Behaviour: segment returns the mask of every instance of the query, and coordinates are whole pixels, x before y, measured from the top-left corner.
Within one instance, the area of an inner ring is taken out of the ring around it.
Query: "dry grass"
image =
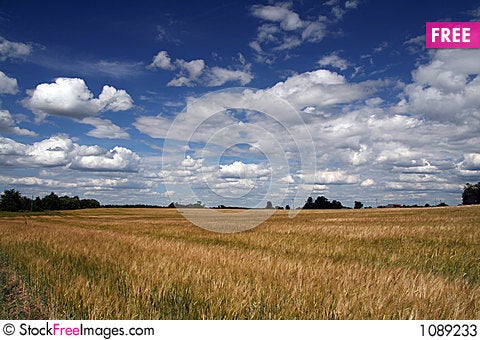
[[[0,217],[0,261],[19,277],[31,296],[43,305],[43,312],[48,318],[109,319],[417,319],[480,319],[480,207],[451,207],[423,209],[375,209],[356,211],[303,211],[293,219],[288,218],[288,213],[281,210],[256,229],[236,234],[219,234],[206,231],[194,226],[172,209],[103,209],[74,211],[48,215],[23,216],[13,214]]]

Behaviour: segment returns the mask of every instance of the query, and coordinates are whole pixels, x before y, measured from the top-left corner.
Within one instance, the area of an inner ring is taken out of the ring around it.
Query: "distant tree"
[[[288,204],[285,206],[285,210],[290,210],[290,206]]]
[[[267,209],[274,209],[273,205],[271,201],[267,201],[266,208]]]
[[[16,212],[20,210],[22,210],[22,197],[20,192],[14,189],[9,189],[11,190],[6,190],[1,194],[0,201],[0,210],[5,211],[9,211]]]
[[[68,197],[70,196],[63,196],[59,198],[60,208],[58,209],[63,210],[70,210],[79,209],[81,208],[81,204],[80,200],[77,195],[73,198]]]
[[[50,194],[46,196],[42,199],[42,203],[45,210],[59,210],[61,205],[60,204],[60,198],[53,192],[50,193]]]
[[[303,208],[304,209],[340,209],[344,208],[341,202],[334,199],[331,203],[326,197],[322,196],[318,196],[314,202],[310,196],[307,200]]]
[[[314,203],[314,209],[326,209],[330,208],[330,203],[328,199],[324,196],[318,196]]]
[[[98,201],[95,199],[84,199],[80,200],[80,207],[81,209],[92,208],[98,208],[101,206],[99,201]]]
[[[336,200],[334,200],[331,202],[330,209],[340,209],[344,208],[341,202]]]
[[[303,208],[304,209],[314,209],[313,197],[312,199],[312,197],[308,197],[306,202]]]
[[[41,198],[37,196],[33,202],[33,211],[42,211],[44,210],[43,206],[42,199],[39,199]]]
[[[175,208],[175,204],[176,203],[172,202],[168,205],[168,208]]]
[[[462,204],[467,205],[476,204],[480,204],[480,182],[476,183],[478,184],[473,185],[469,183],[465,184],[463,192],[462,197]]]
[[[359,209],[363,208],[363,203],[362,203],[359,201],[355,201],[354,204],[354,209]]]
[[[25,196],[22,196],[17,190],[11,189],[12,190],[7,190],[0,196],[0,210],[9,211],[32,211],[55,210],[69,210],[87,208],[100,208],[100,203],[94,199],[84,199],[80,200],[78,196],[71,197],[67,196],[59,197],[53,192],[41,199],[38,195],[34,200]]]

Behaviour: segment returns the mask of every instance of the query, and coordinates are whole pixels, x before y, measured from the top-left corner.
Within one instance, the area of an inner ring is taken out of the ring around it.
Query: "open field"
[[[172,209],[106,209],[82,210],[25,216],[18,214],[0,214],[0,317],[8,318],[103,319],[407,319],[480,319],[480,206],[419,209],[319,210],[303,211],[292,220],[286,211],[280,211],[254,230],[235,234],[219,234],[206,231],[193,225]]]

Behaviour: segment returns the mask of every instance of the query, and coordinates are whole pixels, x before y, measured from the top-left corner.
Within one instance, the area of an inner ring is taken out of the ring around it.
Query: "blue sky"
[[[222,204],[264,207],[268,199],[279,205],[302,205],[307,196],[325,195],[352,207],[355,199],[367,205],[395,203],[415,204],[460,203],[463,184],[480,181],[480,50],[425,50],[425,21],[479,21],[480,9],[477,1],[403,1],[399,2],[348,0],[277,2],[169,1],[13,1],[0,2],[0,183],[3,189],[16,188],[26,195],[64,194],[98,198],[103,204],[126,203],[168,204],[172,201],[193,202],[200,200],[210,206]]]

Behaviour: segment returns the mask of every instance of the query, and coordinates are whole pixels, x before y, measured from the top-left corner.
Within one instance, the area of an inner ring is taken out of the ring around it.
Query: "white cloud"
[[[185,169],[192,170],[197,170],[201,168],[202,167],[203,159],[195,159],[193,158],[189,155],[188,154],[184,160],[182,160],[181,164]]]
[[[173,86],[177,87],[182,86],[193,86],[195,82],[201,75],[205,67],[205,61],[201,59],[192,60],[187,62],[187,61],[180,59],[176,59],[175,63],[180,70],[180,74],[178,75],[167,84],[167,86]]]
[[[338,54],[334,52],[328,55],[323,56],[317,63],[321,66],[331,66],[337,68],[341,70],[346,70],[349,66],[349,65],[348,61],[338,56]]]
[[[220,165],[219,173],[221,178],[235,178],[239,179],[250,178],[255,178],[269,176],[271,171],[270,169],[260,164],[246,164],[240,161],[236,161],[232,163],[224,165]]]
[[[288,175],[280,179],[281,182],[289,184],[294,184],[295,182],[294,178],[289,174]]]
[[[251,14],[255,17],[268,22],[258,26],[256,39],[250,42],[250,47],[257,53],[256,60],[260,62],[272,63],[276,57],[271,53],[265,51],[271,48],[272,51],[287,51],[299,46],[305,41],[314,42],[318,42],[323,39],[326,34],[327,27],[323,21],[323,18],[315,21],[302,20],[297,13],[290,9],[291,3],[279,3],[272,5],[255,5],[251,7]]]
[[[463,161],[459,164],[459,168],[463,170],[472,171],[479,171],[480,169],[480,154],[478,153],[468,153],[463,155]]]
[[[146,67],[152,69],[159,68],[165,70],[173,70],[175,69],[175,65],[173,65],[167,51],[160,51],[154,57],[151,64]]]
[[[290,10],[283,4],[278,4],[275,6],[254,5],[251,12],[253,16],[269,21],[278,22],[283,30],[290,31],[295,30],[304,27],[304,22],[299,18],[298,14]]]
[[[29,97],[23,100],[23,105],[31,110],[35,113],[37,121],[41,121],[48,115],[60,116],[78,119],[97,115],[101,112],[106,110],[117,111],[127,110],[133,106],[133,101],[126,91],[122,90],[118,90],[113,87],[105,85],[100,93],[99,98],[95,98],[86,85],[84,79],[74,78],[57,78],[54,83],[46,83],[40,84],[33,90],[28,90]]]
[[[405,87],[404,94],[406,99],[400,102],[397,108],[400,112],[410,112],[442,122],[457,122],[462,123],[466,122],[480,124],[480,112],[478,108],[480,104],[480,65],[478,61],[480,57],[480,50],[440,50],[431,52],[432,59],[428,64],[420,65],[413,73],[413,82]]]
[[[369,178],[364,180],[360,183],[361,188],[362,187],[369,187],[375,185],[375,181],[373,179]]]
[[[408,39],[402,44],[406,46],[406,50],[411,54],[413,54],[421,52],[425,50],[425,40],[426,38],[425,34],[424,34]]]
[[[88,124],[94,126],[94,129],[88,132],[87,135],[98,138],[117,139],[129,139],[130,137],[128,133],[108,119],[102,119],[94,117],[86,117],[81,120],[80,123]]]
[[[206,77],[208,80],[206,84],[208,86],[219,86],[223,85],[228,82],[233,82],[237,81],[243,86],[251,82],[253,78],[252,74],[248,72],[240,70],[231,70],[223,68],[217,67],[213,67],[208,70]]]
[[[15,95],[18,91],[18,86],[17,81],[15,78],[11,78],[1,71],[0,72],[0,94],[10,94]]]
[[[87,146],[74,143],[71,138],[65,135],[57,135],[34,143],[31,145],[22,144],[8,138],[0,137],[0,163],[4,165],[14,166],[24,168],[49,167],[53,168],[58,167],[65,169],[69,169],[99,172],[137,172],[139,168],[140,158],[136,153],[126,148],[117,146],[110,150],[106,150],[98,146]]]
[[[418,165],[417,167],[417,162],[415,161],[410,165],[412,166],[404,167],[400,167],[394,166],[392,169],[393,172],[412,173],[428,174],[440,172],[437,166],[432,165],[425,159],[422,160],[423,165]]]
[[[148,135],[153,138],[165,138],[172,122],[173,121],[165,117],[157,116],[139,116],[133,124],[137,130]]]
[[[63,166],[69,163],[70,154],[73,152],[75,147],[73,141],[65,135],[59,135],[37,142],[33,143],[33,145],[29,146],[25,155],[25,158],[20,161],[26,165],[41,166],[50,167]]]
[[[97,101],[102,111],[113,111],[115,112],[120,111],[124,111],[130,109],[133,105],[133,101],[129,94],[124,90],[118,90],[111,86],[105,85],[102,90]]]
[[[370,90],[366,84],[347,83],[345,77],[336,73],[321,69],[315,71],[307,72],[290,77],[283,82],[279,82],[269,90],[271,93],[288,101],[298,109],[301,109],[308,106],[312,107],[323,108],[343,103],[347,103],[359,99],[366,97]]]
[[[338,169],[336,170],[325,170],[317,171],[314,176],[308,174],[303,176],[304,180],[308,183],[323,184],[353,184],[359,181],[358,175],[353,175],[349,174],[344,170]]]
[[[420,152],[413,150],[408,146],[401,143],[395,142],[389,142],[382,146],[383,150],[379,154],[376,161],[380,163],[387,163],[399,166],[407,167],[416,165],[415,159],[421,156]]]
[[[0,110],[0,132],[6,133],[10,133],[16,135],[30,136],[34,136],[38,135],[35,132],[25,129],[18,127],[15,122],[9,111],[5,110]]]
[[[312,22],[308,24],[301,34],[302,40],[310,42],[319,42],[326,36],[327,32],[327,28],[326,24],[320,21],[316,21],[318,22]]]
[[[17,156],[25,155],[28,149],[26,145],[17,142],[9,138],[4,137],[0,136],[0,160],[2,164],[8,165],[15,164],[17,160]]]
[[[32,49],[29,45],[23,43],[13,42],[9,41],[2,37],[0,37],[0,61],[4,61],[7,59],[12,59],[23,58],[29,55]]]
[[[377,198],[385,201],[398,200],[410,204],[425,204],[430,196],[444,197],[448,204],[458,204],[461,183],[475,181],[479,174],[478,145],[480,141],[475,116],[478,111],[474,97],[478,66],[473,62],[476,52],[449,52],[443,55],[431,51],[430,61],[414,70],[412,83],[398,88],[394,82],[380,81],[354,82],[337,73],[326,70],[314,70],[290,76],[284,81],[262,90],[214,93],[205,101],[201,98],[189,98],[186,110],[170,119],[163,117],[138,117],[135,126],[141,131],[155,138],[165,138],[174,117],[178,125],[168,136],[179,144],[190,138],[190,152],[199,152],[196,143],[217,143],[216,156],[240,141],[251,145],[266,155],[282,155],[289,159],[299,159],[299,152],[287,137],[292,131],[297,146],[304,147],[311,137],[315,146],[316,169],[327,169],[319,171],[304,171],[295,163],[289,168],[285,167],[271,183],[284,186],[277,191],[291,195],[292,190],[311,184],[309,190],[318,190],[328,197],[342,200],[355,198],[372,202]],[[223,195],[230,189],[242,194],[262,187],[263,179],[247,176],[240,163],[234,165],[233,161],[221,168],[224,175],[230,173],[230,177],[220,177],[220,168],[203,172],[204,179],[200,179],[200,171],[183,168],[185,183],[207,184]],[[460,115],[463,119],[433,119],[426,104],[424,110],[420,110],[410,93],[412,84],[421,86],[419,92],[432,88],[444,95],[453,94],[464,99],[458,114],[454,104],[443,110],[453,117]],[[391,89],[400,92],[404,107],[400,108],[382,96]],[[289,121],[292,116],[282,99],[288,101],[303,118],[303,122]],[[233,113],[223,112],[225,106],[246,108],[240,120]],[[255,110],[269,114],[283,124],[283,128],[258,114]],[[444,77],[449,81],[441,82],[437,76],[446,70],[446,65],[434,62],[441,59],[450,68]],[[242,155],[238,157],[243,164],[261,164],[259,160],[252,161]],[[211,155],[201,154],[205,160],[201,169],[211,161]],[[170,158],[173,152],[185,152],[180,147],[165,154]],[[301,127],[306,128],[309,133],[299,133]],[[278,168],[272,166],[272,179]],[[395,196],[389,196],[389,190],[395,190]],[[212,112],[221,112],[209,119]],[[466,85],[461,89],[463,78]],[[454,74],[461,75],[458,81]],[[273,141],[280,140],[277,145]]]
[[[357,0],[350,0],[345,2],[345,8],[352,9],[356,9],[358,7],[359,1]]]
[[[230,82],[238,82],[243,86],[249,83],[254,78],[250,71],[250,64],[247,63],[244,57],[241,53],[238,59],[241,65],[241,69],[236,69],[217,67],[208,67],[203,59],[198,59],[187,61],[180,59],[176,59],[174,63],[169,56],[167,51],[161,51],[153,58],[153,62],[146,68],[153,69],[158,68],[171,71],[177,70],[178,71],[174,78],[167,83],[167,86],[178,87],[186,86],[190,87],[198,85],[202,85],[211,87],[220,86]]]
[[[68,167],[75,170],[108,172],[112,171],[119,172],[117,171],[126,172],[137,172],[139,167],[140,157],[135,152],[123,147],[117,146],[107,152],[106,150],[99,154],[83,155],[78,155],[74,157]]]

